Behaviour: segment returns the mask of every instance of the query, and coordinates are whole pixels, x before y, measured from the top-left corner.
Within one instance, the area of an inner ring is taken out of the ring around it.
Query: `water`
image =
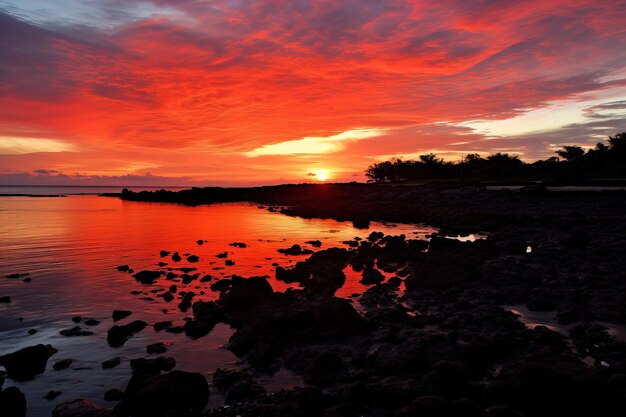
[[[125,187],[117,186],[6,186],[0,185],[0,196],[18,195],[35,196],[48,196],[52,195],[56,196],[79,195],[96,195],[106,193],[120,193],[123,188],[127,188],[133,191],[156,190],[160,189],[173,190],[179,190],[189,187],[164,187],[134,186]]]
[[[304,241],[320,239],[323,247],[344,246],[341,242],[358,236],[364,238],[373,230],[422,238],[436,229],[412,225],[372,223],[370,230],[356,230],[349,222],[291,217],[258,208],[254,205],[242,203],[192,207],[154,203],[129,202],[92,195],[76,195],[63,198],[0,197],[0,296],[11,295],[11,304],[0,304],[0,355],[40,343],[49,343],[60,351],[49,359],[47,371],[31,381],[20,383],[7,379],[5,387],[16,385],[27,395],[29,417],[49,416],[57,403],[76,398],[85,398],[107,407],[115,405],[102,400],[104,392],[112,388],[124,389],[131,374],[129,359],[148,356],[145,351],[147,344],[163,342],[169,346],[166,355],[176,358],[178,369],[204,373],[208,379],[217,367],[238,367],[237,358],[224,347],[233,331],[226,325],[219,325],[206,337],[197,340],[148,328],[132,337],[122,348],[110,348],[106,342],[106,331],[113,325],[111,314],[113,309],[130,309],[134,313],[117,324],[140,319],[152,324],[157,321],[170,320],[181,326],[190,314],[177,309],[178,300],[166,303],[149,291],[170,286],[170,281],[144,286],[127,274],[116,270],[116,265],[127,264],[136,270],[157,269],[157,261],[169,261],[172,267],[193,266],[216,277],[266,275],[275,290],[282,291],[288,286],[274,279],[274,262],[286,267],[305,257],[284,256],[276,251],[297,243],[309,248]],[[58,332],[76,325],[70,319],[77,315],[101,320],[103,324],[90,328],[96,335],[81,337],[63,337]],[[283,370],[275,378],[265,378],[266,387],[271,390],[302,384],[297,376]],[[158,255],[161,249],[197,254],[201,259],[197,264],[175,263]],[[363,291],[359,274],[348,274],[348,280],[337,295],[346,296]],[[194,281],[186,287],[178,282],[179,288],[206,292],[193,300],[210,300],[218,297],[204,284]],[[101,362],[117,356],[122,357],[122,364],[113,370],[102,370]],[[52,364],[67,357],[75,360],[69,370],[53,371]],[[235,266],[228,266],[214,255],[227,250]],[[30,273],[31,282],[4,277],[15,273]],[[42,398],[50,390],[62,391],[61,396],[51,402]],[[209,407],[220,403],[220,396],[212,392]],[[228,246],[233,242],[245,242],[246,248]],[[200,247],[196,242],[200,239],[208,241]],[[30,328],[38,331],[32,336],[27,333]],[[130,291],[143,291],[136,296]],[[155,301],[143,300],[151,296]]]

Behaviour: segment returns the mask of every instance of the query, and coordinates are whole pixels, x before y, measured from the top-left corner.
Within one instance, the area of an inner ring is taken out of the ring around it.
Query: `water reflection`
[[[17,385],[26,393],[29,403],[29,416],[48,416],[56,403],[79,397],[110,407],[102,398],[104,391],[113,388],[123,389],[130,375],[129,359],[146,356],[146,345],[162,341],[169,347],[166,355],[176,358],[178,369],[202,372],[208,376],[218,367],[237,366],[237,358],[223,348],[233,331],[227,325],[219,325],[205,338],[194,340],[148,327],[130,339],[122,348],[114,349],[106,344],[106,330],[112,326],[111,312],[114,308],[132,310],[134,314],[119,323],[140,319],[152,324],[157,321],[170,320],[181,326],[187,314],[177,309],[178,299],[167,304],[150,291],[169,286],[170,282],[145,287],[126,274],[116,270],[116,265],[127,264],[135,270],[156,269],[158,261],[168,262],[167,267],[194,266],[202,274],[210,274],[217,279],[235,274],[244,276],[268,275],[275,290],[282,291],[289,286],[273,278],[276,264],[287,267],[305,257],[281,255],[277,250],[296,244],[315,250],[306,241],[321,240],[321,249],[333,246],[345,246],[342,242],[359,237],[364,238],[373,230],[395,235],[402,234],[412,238],[425,236],[437,230],[424,226],[372,223],[369,230],[356,230],[349,222],[291,217],[261,209],[249,204],[227,204],[193,207],[153,203],[126,202],[116,199],[93,196],[73,196],[65,198],[32,198],[22,197],[0,198],[0,296],[10,295],[14,301],[7,305],[0,305],[0,355],[39,343],[50,343],[60,351],[49,360],[48,370],[33,381],[18,384],[8,381],[5,385]],[[59,331],[75,326],[71,318],[78,315],[99,319],[103,324],[90,328],[96,335],[70,338],[59,335]],[[364,290],[359,273],[348,273],[348,280],[338,295],[347,297]],[[198,255],[199,262],[192,264],[159,257],[162,249]],[[184,288],[198,293],[194,300],[216,299],[217,295],[207,285],[194,281]],[[51,369],[53,363],[66,357],[75,360],[69,370],[57,371]],[[113,370],[102,370],[101,362],[117,356],[122,357],[122,364]],[[14,273],[30,273],[31,282],[3,277]],[[52,402],[42,399],[49,390],[61,391],[62,395]],[[279,387],[279,375],[266,381],[271,389]],[[234,242],[245,242],[246,248],[229,246]],[[294,385],[295,377],[283,377],[288,385]],[[224,259],[215,255],[227,251],[229,256]],[[220,399],[214,395],[211,401],[214,405]],[[33,336],[26,332],[31,329],[38,330]],[[226,260],[235,262],[231,267],[226,265]],[[198,246],[198,239],[207,242]]]

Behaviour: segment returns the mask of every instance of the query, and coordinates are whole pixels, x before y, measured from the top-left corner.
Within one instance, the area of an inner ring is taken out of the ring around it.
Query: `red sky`
[[[437,0],[321,0],[317,1],[223,0],[86,0],[0,0],[0,184],[174,184],[238,185],[312,181],[323,174],[333,180],[362,180],[367,165],[393,156],[410,158],[429,151],[454,160],[469,152],[511,152],[529,160],[551,156],[562,144],[590,145],[626,128],[626,5],[625,1],[555,0]]]

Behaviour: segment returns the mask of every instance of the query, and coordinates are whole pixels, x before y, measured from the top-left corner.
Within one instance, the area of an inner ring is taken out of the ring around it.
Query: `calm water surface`
[[[358,236],[364,238],[373,230],[422,238],[436,229],[421,226],[372,223],[370,230],[356,230],[351,224],[327,220],[290,217],[241,203],[193,207],[153,203],[124,202],[118,199],[86,195],[76,195],[63,198],[0,197],[0,296],[11,295],[11,304],[0,304],[0,355],[40,343],[50,343],[60,351],[50,358],[46,372],[27,382],[5,381],[5,387],[16,385],[26,394],[30,417],[49,416],[57,403],[76,398],[85,398],[107,407],[114,405],[103,400],[104,392],[113,388],[124,389],[131,374],[129,359],[148,356],[145,351],[147,344],[163,342],[169,346],[166,355],[176,358],[178,369],[204,373],[208,380],[217,367],[238,367],[237,358],[224,347],[233,331],[226,325],[220,324],[207,336],[197,340],[148,328],[133,336],[122,348],[110,348],[106,342],[106,331],[113,325],[111,314],[113,309],[133,310],[133,315],[117,323],[121,325],[140,318],[152,325],[155,321],[170,320],[180,326],[191,313],[182,313],[177,307],[178,300],[167,303],[150,291],[168,287],[173,282],[162,280],[154,285],[141,285],[128,274],[116,271],[116,265],[129,264],[134,270],[157,269],[157,262],[168,261],[172,267],[195,266],[201,274],[209,273],[215,277],[269,275],[274,290],[283,291],[288,286],[274,279],[274,262],[286,267],[305,257],[284,256],[276,251],[296,243],[308,248],[304,241],[320,239],[323,247],[344,246],[341,242]],[[63,337],[58,331],[73,327],[72,317],[77,315],[101,320],[102,324],[90,328],[96,335],[81,337]],[[285,371],[272,378],[265,378],[266,388],[272,390],[302,384],[298,377]],[[158,256],[161,249],[199,255],[201,261],[196,264],[177,262]],[[193,290],[198,294],[194,300],[210,300],[218,297],[209,287],[195,280],[186,286],[179,284],[179,290]],[[348,280],[337,296],[346,296],[363,291],[359,274],[347,272]],[[122,364],[113,370],[102,370],[101,362],[117,356],[122,357]],[[54,372],[51,365],[65,357],[75,360],[69,369]],[[214,255],[227,250],[235,266],[228,266]],[[31,282],[4,277],[15,273],[30,273]],[[61,396],[51,402],[42,398],[50,390],[62,391]],[[219,404],[222,398],[212,391],[209,407]],[[233,242],[245,242],[246,248],[228,246]],[[27,333],[29,329],[38,330],[33,336]],[[199,239],[208,241],[201,246],[196,243]]]

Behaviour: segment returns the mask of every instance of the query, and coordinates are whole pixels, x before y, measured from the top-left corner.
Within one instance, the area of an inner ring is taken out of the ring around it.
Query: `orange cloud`
[[[10,1],[12,14],[0,11],[0,161],[7,174],[43,169],[113,176],[150,173],[216,183],[225,178],[242,183],[307,180],[306,173],[330,168],[337,178],[352,179],[377,158],[433,150],[452,153],[468,150],[490,152],[496,142],[483,140],[490,134],[473,130],[465,123],[510,119],[556,102],[569,103],[592,102],[596,105],[623,100],[626,75],[624,4],[613,0],[599,4],[590,0],[558,1],[443,1],[365,0],[298,2],[285,1],[193,2],[131,0],[112,10],[97,2],[81,6],[93,8],[80,15],[51,4],[46,11],[52,20],[41,21],[23,3]],[[520,131],[497,139],[530,159],[551,153],[545,142]],[[597,141],[597,122],[579,109],[580,116],[554,127],[575,134],[578,142]],[[623,113],[606,115],[602,124],[610,134],[622,124]],[[341,132],[384,132],[385,136],[343,137]],[[72,24],[90,16],[83,26]]]

